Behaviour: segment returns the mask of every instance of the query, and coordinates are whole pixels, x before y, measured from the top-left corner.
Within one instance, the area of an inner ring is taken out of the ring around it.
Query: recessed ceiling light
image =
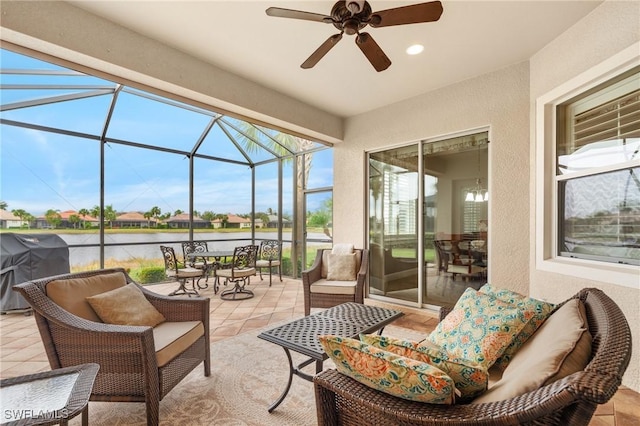
[[[420,53],[424,50],[424,46],[419,44],[415,44],[410,46],[406,49],[406,53],[410,55],[416,55]]]

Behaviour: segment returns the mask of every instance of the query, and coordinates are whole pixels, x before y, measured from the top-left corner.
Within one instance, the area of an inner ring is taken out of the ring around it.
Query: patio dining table
[[[213,272],[214,276],[214,294],[217,294],[219,287],[219,281],[216,275],[216,271],[224,266],[228,262],[228,258],[233,257],[234,250],[213,250],[215,251],[194,252],[187,255],[189,259],[196,259],[201,258],[206,260],[206,268],[205,272],[206,277],[204,286],[197,285],[201,288],[207,288],[208,284],[208,278]]]

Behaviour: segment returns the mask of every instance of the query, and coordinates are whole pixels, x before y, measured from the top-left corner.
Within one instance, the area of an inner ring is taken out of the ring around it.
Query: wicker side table
[[[0,393],[1,419],[2,425],[67,425],[70,419],[82,413],[82,426],[88,426],[88,403],[99,367],[98,364],[91,363],[70,367],[62,368],[34,374],[5,379],[0,381]]]

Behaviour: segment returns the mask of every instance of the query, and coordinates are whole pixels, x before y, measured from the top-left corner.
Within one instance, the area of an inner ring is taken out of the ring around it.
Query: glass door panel
[[[418,166],[418,144],[377,153],[369,154],[369,206],[370,294],[418,303],[418,229],[419,225],[418,192],[419,179]]]
[[[425,260],[423,295],[423,304],[452,307],[467,287],[479,288],[486,282],[487,270],[487,234],[488,202],[487,175],[487,132],[458,137],[425,144],[423,162],[425,207],[423,212]]]

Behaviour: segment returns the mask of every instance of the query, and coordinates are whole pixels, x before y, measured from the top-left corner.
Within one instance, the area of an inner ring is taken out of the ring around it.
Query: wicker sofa
[[[15,285],[14,290],[19,291],[31,305],[50,365],[54,369],[88,363],[100,364],[100,368],[94,384],[90,400],[95,401],[126,402],[146,402],[147,425],[157,425],[159,421],[159,402],[192,370],[203,362],[205,377],[210,375],[209,314],[210,299],[201,297],[183,298],[170,297],[154,293],[134,283],[124,269],[114,268],[53,276]],[[111,289],[120,289],[132,283],[139,289],[150,304],[163,315],[166,321],[154,327],[137,325],[119,325],[102,322],[86,300],[93,295],[103,295]]]
[[[614,394],[621,383],[622,376],[630,361],[631,351],[631,334],[627,321],[618,306],[599,289],[584,289],[574,296],[584,303],[589,331],[592,335],[591,356],[587,366],[583,370],[529,392],[507,400],[476,404],[438,405],[410,401],[394,397],[366,386],[332,369],[323,372],[314,378],[318,424],[323,426],[334,425],[518,425],[526,424],[545,425],[588,425],[597,405],[607,402]],[[442,320],[449,310],[442,310],[440,314]]]

